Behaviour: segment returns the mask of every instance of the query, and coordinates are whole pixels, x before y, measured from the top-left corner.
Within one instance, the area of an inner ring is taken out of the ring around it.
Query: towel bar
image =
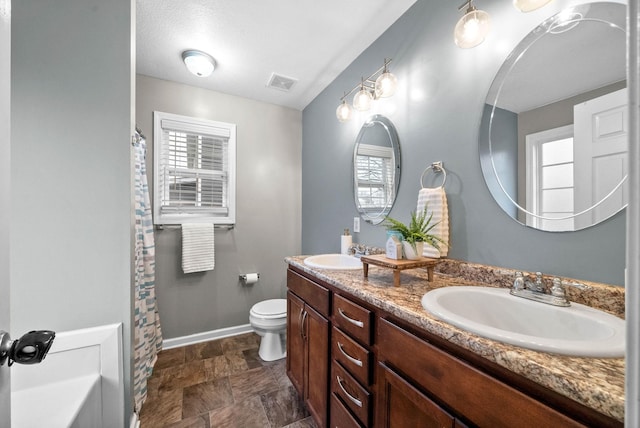
[[[160,230],[177,228],[181,228],[182,225],[178,224],[156,224],[154,229]],[[214,224],[214,229],[223,229],[230,230],[234,229],[235,225],[233,224]]]

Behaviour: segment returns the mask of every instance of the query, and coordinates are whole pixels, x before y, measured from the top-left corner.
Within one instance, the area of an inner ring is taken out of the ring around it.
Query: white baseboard
[[[199,333],[191,335],[163,340],[163,350],[190,345],[207,341],[248,333],[253,331],[250,324],[247,324]]]

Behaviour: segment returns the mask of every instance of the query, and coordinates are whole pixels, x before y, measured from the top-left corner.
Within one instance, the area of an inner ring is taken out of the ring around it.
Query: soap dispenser
[[[341,237],[341,254],[349,255],[349,249],[352,245],[352,237],[349,232],[349,228],[345,228],[344,231],[343,235]]]

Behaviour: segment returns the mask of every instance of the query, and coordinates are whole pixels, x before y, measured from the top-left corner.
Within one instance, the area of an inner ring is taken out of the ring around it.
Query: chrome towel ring
[[[440,187],[444,187],[446,180],[446,170],[444,169],[442,161],[436,161],[438,162],[434,162],[424,170],[421,176],[420,180],[421,188],[425,188],[424,183],[423,185],[423,180],[425,176],[429,171],[429,170],[433,170],[436,173],[442,173],[443,175],[443,181]]]

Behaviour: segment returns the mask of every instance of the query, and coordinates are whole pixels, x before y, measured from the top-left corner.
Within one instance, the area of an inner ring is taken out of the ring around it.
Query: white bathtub
[[[93,428],[122,427],[124,419],[124,397],[122,362],[122,328],[120,324],[57,333],[51,349],[42,364],[29,366],[13,365],[11,371],[12,399],[12,428],[33,428],[46,426],[52,428]]]

